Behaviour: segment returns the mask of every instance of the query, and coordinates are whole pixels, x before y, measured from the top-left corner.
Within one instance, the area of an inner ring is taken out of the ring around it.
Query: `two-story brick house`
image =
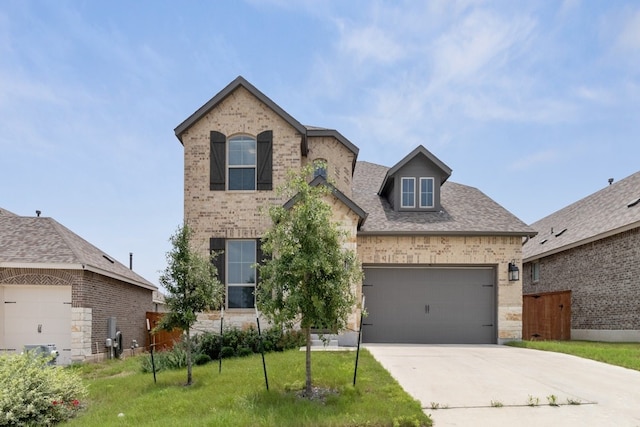
[[[260,238],[270,225],[265,209],[271,204],[288,202],[276,194],[275,189],[285,182],[287,171],[322,159],[327,167],[315,173],[327,178],[334,186],[331,202],[335,219],[349,233],[344,245],[355,250],[365,270],[364,283],[354,284],[354,292],[359,302],[364,291],[369,316],[362,334],[365,342],[449,343],[494,343],[521,338],[522,289],[520,279],[508,281],[508,268],[520,266],[523,237],[536,234],[533,230],[475,188],[449,182],[450,168],[421,145],[390,168],[357,160],[358,148],[336,130],[303,125],[242,77],[238,77],[176,128],[174,132],[184,147],[185,222],[194,230],[194,242],[200,250],[221,252],[216,262],[220,278],[226,286],[225,321],[240,326],[247,326],[255,321],[254,287],[260,283],[253,265],[260,257]],[[196,328],[219,328],[219,313],[202,313]],[[354,331],[358,330],[359,312],[356,306],[348,326],[352,332],[341,335],[343,342],[353,342]]]

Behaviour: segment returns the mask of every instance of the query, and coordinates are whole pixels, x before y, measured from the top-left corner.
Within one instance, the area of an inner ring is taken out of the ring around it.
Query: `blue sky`
[[[392,166],[420,143],[453,169],[452,181],[477,187],[528,224],[606,186],[608,178],[621,179],[640,170],[640,3],[636,1],[341,1],[135,1],[4,0],[0,7],[0,206],[20,215],[34,215],[38,208],[126,265],[129,252],[134,252],[134,269],[155,284],[164,266],[169,237],[183,220],[182,148],[172,130],[237,76],[242,75],[303,124],[336,129],[360,148],[359,160]]]

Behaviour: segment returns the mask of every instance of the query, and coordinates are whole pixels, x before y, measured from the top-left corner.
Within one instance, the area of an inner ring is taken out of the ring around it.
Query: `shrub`
[[[196,365],[201,355],[210,359],[201,358],[201,362],[206,363],[211,360],[216,360],[220,358],[241,357],[260,352],[261,343],[264,352],[277,351],[298,348],[305,344],[304,334],[298,330],[290,330],[284,331],[280,328],[275,327],[265,330],[260,336],[255,328],[251,327],[245,331],[235,328],[229,328],[223,331],[223,335],[210,332],[204,332],[193,337],[192,354]],[[186,344],[178,341],[171,350],[153,353],[157,372],[166,369],[178,369],[186,366]],[[150,355],[142,359],[142,372],[152,372],[152,365]]]
[[[248,347],[239,347],[237,351],[237,356],[240,357],[245,357],[250,355],[254,353],[252,349]]]
[[[199,353],[201,354],[197,354],[194,359],[194,363],[197,365],[204,365],[212,361],[211,357],[206,354],[205,354]]]
[[[47,365],[49,358],[31,352],[21,355],[0,355],[0,426],[17,425],[35,425],[49,426],[68,419],[74,416],[82,406],[80,400],[86,396],[87,392],[80,378],[72,371],[64,368]]]
[[[234,348],[232,347],[225,346],[224,348],[223,346],[221,353],[221,357],[224,358],[234,357],[236,356],[236,352]]]

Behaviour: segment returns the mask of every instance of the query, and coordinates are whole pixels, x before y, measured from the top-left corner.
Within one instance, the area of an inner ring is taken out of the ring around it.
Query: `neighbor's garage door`
[[[435,344],[496,343],[496,281],[494,268],[459,268],[369,267],[364,269],[365,277],[363,291],[366,297],[365,304],[368,315],[363,322],[363,341],[370,343],[431,343]]]
[[[3,293],[4,319],[3,323],[4,335],[4,348],[10,351],[21,352],[25,345],[55,344],[60,354],[58,364],[70,364],[71,348],[71,286],[39,286],[17,285],[14,286],[4,286]]]

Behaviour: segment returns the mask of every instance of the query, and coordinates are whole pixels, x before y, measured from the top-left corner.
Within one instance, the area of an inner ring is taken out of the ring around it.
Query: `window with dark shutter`
[[[225,191],[225,180],[226,170],[225,166],[226,152],[225,148],[226,140],[226,135],[216,131],[210,131],[210,190],[215,191]]]
[[[257,190],[273,190],[272,175],[272,167],[273,159],[272,148],[273,132],[270,130],[257,134]]]

